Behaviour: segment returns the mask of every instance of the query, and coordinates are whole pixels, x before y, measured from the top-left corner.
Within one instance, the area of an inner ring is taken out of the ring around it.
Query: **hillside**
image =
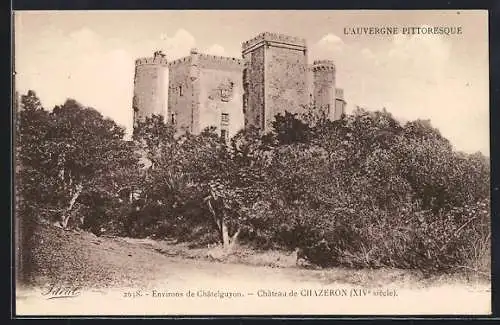
[[[35,279],[37,284],[35,288],[18,287],[16,303],[17,314],[75,315],[90,314],[206,314],[336,314],[384,314],[403,313],[410,314],[427,313],[454,314],[468,313],[473,314],[489,312],[490,295],[489,282],[485,279],[467,279],[462,275],[425,278],[417,272],[391,269],[367,270],[353,270],[338,268],[316,270],[300,268],[288,264],[294,258],[284,253],[255,252],[251,255],[242,253],[226,262],[214,261],[208,249],[188,249],[186,245],[125,238],[100,238],[85,232],[77,233],[47,226],[42,226],[37,229],[34,239],[38,244],[34,252]],[[282,298],[281,303],[273,297],[259,297],[248,292],[288,290],[294,287],[298,292],[312,288],[335,288],[339,289],[362,288],[373,290],[394,290],[399,297],[331,297],[328,304],[325,297],[312,297]],[[195,290],[228,290],[242,294],[242,298],[210,299],[210,303],[204,298],[194,305],[183,298],[154,298],[151,294],[138,298],[123,298],[125,292],[184,292],[188,289]],[[82,287],[82,294],[79,298],[47,300],[40,295],[42,288],[48,284],[63,282]]]
[[[148,239],[116,238],[99,237],[87,232],[66,231],[50,226],[40,225],[35,232],[34,241],[33,263],[36,283],[40,284],[56,280],[64,282],[77,283],[84,287],[99,288],[142,286],[153,283],[160,277],[176,276],[181,273],[185,274],[194,268],[201,268],[218,272],[247,265],[258,268],[259,272],[279,273],[288,277],[327,283],[338,282],[370,286],[384,285],[389,283],[411,288],[437,285],[445,281],[447,283],[488,283],[489,279],[477,276],[470,277],[465,274],[446,275],[429,278],[416,271],[390,269],[366,270],[355,270],[344,268],[316,269],[296,266],[294,254],[275,251],[260,252],[241,247],[234,255],[225,258],[219,255],[217,249],[190,249],[187,244],[176,244],[166,241],[156,241]]]

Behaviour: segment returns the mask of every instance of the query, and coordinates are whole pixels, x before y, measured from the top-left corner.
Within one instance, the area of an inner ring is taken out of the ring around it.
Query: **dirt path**
[[[490,296],[489,285],[484,282],[435,281],[431,284],[414,281],[408,272],[395,270],[370,270],[354,271],[342,269],[320,270],[307,270],[295,268],[279,268],[215,262],[166,256],[143,244],[117,239],[96,238],[91,235],[67,233],[47,228],[42,231],[39,239],[46,243],[37,248],[35,262],[39,271],[37,289],[18,289],[16,305],[18,314],[113,315],[127,314],[138,315],[158,314],[163,315],[187,314],[191,315],[236,314],[240,315],[271,314],[326,314],[486,314],[490,312]],[[48,284],[63,284],[67,286],[81,286],[74,298],[50,299],[42,294]],[[51,245],[57,243],[57,250]]]

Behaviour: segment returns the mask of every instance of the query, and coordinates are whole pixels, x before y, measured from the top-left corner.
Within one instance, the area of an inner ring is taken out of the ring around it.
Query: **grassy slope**
[[[44,283],[53,280],[70,283],[79,283],[84,286],[112,287],[118,285],[132,285],[147,280],[147,276],[155,273],[162,263],[151,263],[164,257],[156,252],[136,245],[125,243],[118,240],[97,237],[91,233],[67,231],[49,226],[40,226],[35,233],[34,240],[33,260],[35,277],[38,283]]]
[[[377,286],[390,283],[405,287],[420,287],[444,282],[463,282],[478,281],[486,284],[490,279],[471,278],[462,274],[451,276],[447,275],[426,279],[418,272],[390,269],[368,270],[353,270],[342,268],[323,270],[310,270],[296,267],[294,255],[276,251],[256,252],[243,247],[235,254],[226,258],[220,257],[215,249],[189,249],[187,245],[179,244],[175,245],[164,241],[141,240],[135,239],[98,237],[86,232],[65,231],[54,227],[44,225],[38,227],[33,238],[34,242],[33,263],[36,283],[41,285],[53,281],[75,283],[87,288],[147,285],[161,279],[176,279],[183,282],[190,277],[195,277],[199,274],[218,276],[225,272],[241,275],[243,280],[249,273],[274,274],[279,271],[283,276],[296,281],[313,281],[323,283],[347,283],[368,286]]]

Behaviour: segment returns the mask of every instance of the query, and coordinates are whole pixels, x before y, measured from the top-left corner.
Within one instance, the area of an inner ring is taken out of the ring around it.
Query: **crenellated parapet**
[[[306,44],[306,40],[302,38],[276,33],[264,32],[249,40],[242,43],[242,52],[246,53],[255,49],[265,44],[269,45],[282,46],[293,48],[300,50],[305,50],[307,46]]]
[[[147,65],[162,65],[166,66],[170,64],[169,63],[167,59],[163,57],[142,57],[144,58],[139,58],[135,60],[135,64],[136,66]]]
[[[319,65],[323,64],[328,65],[335,65],[333,60],[329,60],[325,59],[327,60],[323,59],[325,60],[315,60],[313,61],[313,65]]]
[[[169,62],[169,67],[175,67],[175,66],[188,64],[189,65],[195,65],[201,68],[212,68],[225,70],[230,69],[244,69],[244,61],[238,58],[230,57],[219,56],[201,53],[200,53],[195,49],[190,50],[190,56],[185,57]]]
[[[220,56],[198,53],[196,57],[199,64],[202,69],[205,65],[207,67],[218,68],[223,70],[230,69],[244,69],[244,61],[241,59],[232,57],[228,57]]]
[[[192,60],[192,56],[185,56],[187,57],[180,58],[169,62],[168,65],[170,67],[175,67],[181,65],[191,64]]]
[[[322,70],[322,71],[326,70],[326,71],[330,70],[331,71],[335,71],[335,65],[334,61],[330,60],[315,60],[313,63],[312,67],[312,71],[318,71]]]

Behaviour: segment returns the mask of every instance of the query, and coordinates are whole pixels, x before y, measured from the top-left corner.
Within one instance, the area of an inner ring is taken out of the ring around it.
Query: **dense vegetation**
[[[454,151],[450,143],[428,121],[418,120],[402,124],[385,111],[370,112],[359,108],[353,113],[333,122],[310,114],[296,116],[288,113],[276,116],[271,133],[263,135],[252,129],[242,131],[225,144],[212,128],[197,135],[176,135],[171,126],[164,123],[162,116],[153,116],[138,124],[131,141],[124,140],[125,130],[93,109],[70,100],[50,111],[44,109],[34,91],[22,96],[18,119],[16,189],[18,197],[17,216],[27,230],[36,219],[65,227],[79,227],[99,235],[103,232],[135,237],[174,238],[202,245],[219,241],[229,251],[238,241],[261,249],[278,248],[289,250],[300,247],[311,262],[321,266],[378,267],[386,266],[434,271],[450,271],[460,267],[477,267],[476,263],[489,253],[489,160],[481,154],[466,154]]]

